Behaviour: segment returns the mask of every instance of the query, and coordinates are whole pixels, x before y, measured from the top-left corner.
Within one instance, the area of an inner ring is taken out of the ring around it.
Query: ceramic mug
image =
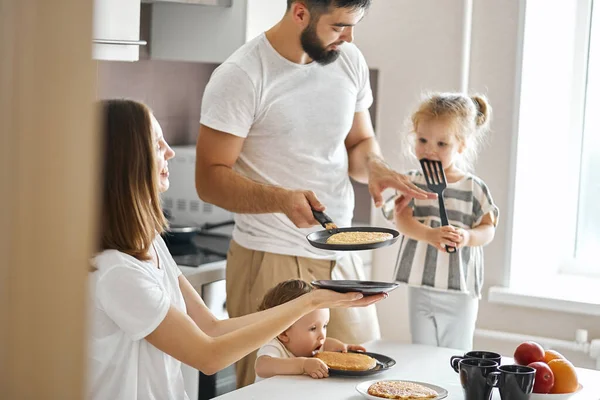
[[[452,356],[450,359],[450,364],[455,371],[455,372],[459,372],[458,369],[458,364],[460,360],[467,358],[471,358],[486,359],[494,361],[499,365],[501,365],[501,355],[497,353],[493,352],[485,351],[471,351],[466,353],[462,356]]]
[[[529,400],[530,396],[532,392],[535,379],[536,369],[527,366],[515,365],[499,366],[497,370],[488,374],[487,379],[488,385],[499,388],[500,395],[502,400]]]
[[[463,358],[458,363],[458,371],[460,378],[461,385],[463,388],[464,396],[465,400],[490,400],[491,398],[493,387],[487,383],[487,376],[498,369],[498,363],[489,359],[473,358]]]

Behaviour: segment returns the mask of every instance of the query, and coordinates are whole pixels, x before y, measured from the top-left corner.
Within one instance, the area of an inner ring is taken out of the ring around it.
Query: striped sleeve
[[[494,202],[488,187],[482,180],[476,177],[473,177],[473,212],[474,220],[473,227],[479,226],[484,216],[490,213],[492,214],[492,219],[494,226],[497,226],[499,215],[499,210]]]

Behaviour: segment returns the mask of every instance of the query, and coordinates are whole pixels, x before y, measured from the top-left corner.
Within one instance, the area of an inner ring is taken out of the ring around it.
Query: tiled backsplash
[[[217,65],[186,62],[174,62],[155,60],[142,60],[134,63],[124,62],[98,61],[98,91],[97,95],[99,99],[114,98],[129,98],[143,102],[149,106],[162,126],[165,137],[170,144],[175,145],[193,144],[196,140],[199,125],[201,101],[205,86],[211,74]]]
[[[205,86],[217,65],[188,62],[175,62],[156,60],[141,60],[133,63],[126,62],[98,61],[98,84],[97,95],[98,99],[117,98],[129,98],[143,102],[149,106],[160,123],[166,140],[172,145],[195,144],[198,132],[200,115],[201,102]],[[368,223],[370,219],[370,209],[371,199],[366,185],[353,182],[356,195],[354,218],[355,223]],[[375,99],[377,99],[377,90],[378,78],[377,71],[371,70],[371,83]],[[375,125],[376,101],[370,109],[372,120]]]

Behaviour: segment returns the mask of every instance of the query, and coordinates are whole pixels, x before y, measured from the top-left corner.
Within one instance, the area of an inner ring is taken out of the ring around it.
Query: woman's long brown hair
[[[156,235],[163,232],[167,224],[161,208],[155,158],[156,156],[150,111],[145,105],[131,100],[107,100],[102,102],[104,142],[104,175],[102,205],[100,250],[113,249],[126,253],[140,260],[148,260],[150,247]]]

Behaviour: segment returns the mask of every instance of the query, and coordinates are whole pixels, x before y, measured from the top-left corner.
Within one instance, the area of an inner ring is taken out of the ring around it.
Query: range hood
[[[208,6],[228,7],[232,7],[232,0],[142,0],[143,3],[177,3]]]

